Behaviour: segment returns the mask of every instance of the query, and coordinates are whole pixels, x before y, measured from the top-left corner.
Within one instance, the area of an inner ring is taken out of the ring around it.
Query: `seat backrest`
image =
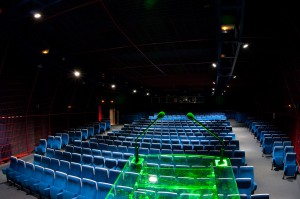
[[[267,193],[263,194],[255,194],[251,195],[251,199],[269,199],[269,194]]]
[[[70,168],[70,162],[64,160],[60,160],[60,164],[59,171],[60,171],[64,173],[69,174]]]
[[[238,189],[240,194],[247,194],[249,196],[251,195],[252,189],[252,185],[251,178],[236,178],[236,181]]]
[[[49,185],[53,185],[55,177],[54,174],[54,170],[48,168],[44,168],[44,170],[42,180],[43,182]]]
[[[33,177],[34,172],[35,168],[34,164],[30,163],[31,162],[26,162],[26,168],[25,175],[29,177]]]
[[[69,175],[68,176],[67,181],[67,185],[66,190],[68,191],[76,194],[79,195],[81,190],[81,178],[75,176]]]
[[[54,186],[58,187],[62,189],[65,189],[67,184],[67,174],[59,171],[56,171],[55,174]]]
[[[81,177],[82,167],[83,166],[79,163],[71,162],[70,164],[70,168],[69,175],[80,177]]]
[[[62,146],[62,140],[61,136],[55,136],[54,141],[54,146],[52,146],[56,149],[59,149],[60,150]]]
[[[284,149],[284,156],[288,153],[294,153],[294,146],[286,146]]]
[[[81,178],[94,179],[94,167],[87,165],[82,165],[82,167]]]
[[[33,163],[35,165],[40,165],[42,160],[42,156],[38,154],[34,154],[34,158]],[[14,165],[12,163],[17,163],[17,158],[13,156],[11,156],[11,166]]]
[[[84,178],[82,178],[82,185],[80,195],[85,197],[86,198],[91,199],[95,199],[97,194],[97,182],[93,180]]]
[[[296,153],[287,153],[284,159],[284,164],[287,165],[296,165]]]
[[[121,172],[122,171],[116,170],[109,170],[109,174],[108,183],[114,184],[116,180]]]
[[[46,156],[42,156],[42,159],[41,166],[45,167],[49,167],[51,160],[50,158]]]
[[[95,167],[95,173],[94,180],[98,182],[107,182],[108,178],[108,169],[105,168]]]
[[[93,163],[93,156],[91,155],[83,154],[82,157],[82,164],[88,165],[92,165]]]
[[[81,154],[76,153],[72,153],[72,162],[81,163],[82,159],[81,161]]]
[[[110,190],[113,186],[112,184],[103,182],[97,182],[98,189],[97,196],[96,198],[98,199],[102,199],[106,197]]]
[[[273,158],[275,156],[279,157],[283,157],[284,151],[284,150],[283,146],[275,146],[273,150]]]
[[[60,163],[58,159],[52,158],[51,159],[50,163],[49,168],[55,171],[58,170],[59,170]]]
[[[47,140],[45,139],[40,139],[39,145],[45,148],[47,148]]]
[[[62,133],[62,145],[64,146],[69,144],[69,134],[67,133]]]
[[[35,168],[34,175],[33,176],[35,179],[40,181],[41,180],[43,176],[44,168],[42,166],[36,165]]]

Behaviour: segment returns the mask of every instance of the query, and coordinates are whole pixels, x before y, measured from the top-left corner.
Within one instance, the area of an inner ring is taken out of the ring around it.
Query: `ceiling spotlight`
[[[146,96],[149,96],[151,94],[148,92],[147,91]]]
[[[217,83],[213,82],[214,85]]]
[[[221,27],[221,30],[225,33],[227,33],[227,31],[232,30],[236,27],[235,26],[230,24],[226,25],[222,25]]]
[[[36,19],[40,19],[42,17],[41,13],[36,12],[36,13],[33,14],[33,17]]]
[[[213,92],[215,89],[216,88],[212,88]]]
[[[113,104],[114,102],[114,100],[110,100],[110,103]]]
[[[104,101],[102,98],[101,103],[105,103],[105,99]]]
[[[237,76],[233,76],[234,80]]]
[[[75,70],[74,73],[75,78],[76,77],[80,77],[81,73],[79,71]]]
[[[45,49],[40,52],[45,55],[49,53],[49,49]]]
[[[243,45],[244,50],[245,49],[249,47],[249,45],[250,44],[246,43],[244,44]]]
[[[133,93],[137,93],[137,90],[135,89],[134,88]]]
[[[227,85],[227,89],[228,88],[231,86]]]
[[[112,84],[111,87],[111,88],[115,89],[113,88],[116,88],[116,85],[114,84]]]
[[[212,63],[212,67],[216,68],[217,67],[216,63]]]

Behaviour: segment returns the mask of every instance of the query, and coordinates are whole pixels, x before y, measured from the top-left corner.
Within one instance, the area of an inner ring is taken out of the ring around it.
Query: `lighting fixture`
[[[216,68],[217,67],[216,63],[212,63],[212,67]]]
[[[228,24],[227,25],[223,25],[221,26],[221,30],[225,32],[226,33],[228,33],[226,32],[232,30],[236,27],[234,25]]]
[[[45,55],[49,53],[49,49],[45,49],[40,52]]]
[[[250,44],[246,43],[244,44],[243,45],[244,50],[245,49],[249,47],[249,45]]]
[[[40,19],[42,17],[41,13],[37,12],[33,14],[33,17],[36,19]]]
[[[135,89],[134,88],[133,93],[137,93],[137,90]]]
[[[78,78],[79,76],[80,78],[81,73],[77,70],[74,71],[74,76]]]
[[[111,86],[112,89],[116,88],[116,86],[117,85],[113,84]]]

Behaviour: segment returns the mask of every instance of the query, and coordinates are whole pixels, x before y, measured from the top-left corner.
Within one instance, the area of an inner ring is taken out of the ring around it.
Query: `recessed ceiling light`
[[[44,49],[43,51],[42,49],[42,54],[46,54],[45,55],[49,53],[49,49]]]
[[[81,73],[79,71],[75,70],[74,73],[75,78],[76,77],[80,77]]]
[[[250,44],[246,43],[242,45],[244,46],[243,47],[244,49],[249,47],[249,45]]]
[[[36,12],[36,13],[33,14],[33,17],[36,19],[40,19],[42,17],[41,13]]]
[[[232,30],[236,27],[233,25],[227,24],[229,25],[222,25],[221,28],[222,31],[227,31]]]
[[[137,93],[137,90],[135,89],[134,88],[133,93]]]
[[[111,87],[111,88],[115,89],[113,88],[116,88],[116,85],[114,84],[112,84]]]
[[[146,96],[149,96],[151,94],[148,92],[147,91]]]
[[[234,80],[237,76],[233,76]]]
[[[215,89],[216,88],[212,88],[213,92]]]
[[[216,68],[217,67],[216,63],[212,63],[212,67]]]
[[[213,82],[214,85],[217,83]]]

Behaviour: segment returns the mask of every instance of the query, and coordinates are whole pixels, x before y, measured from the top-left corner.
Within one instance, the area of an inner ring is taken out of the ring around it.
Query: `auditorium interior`
[[[299,13],[295,2],[234,0],[59,0],[0,0],[0,197],[7,199],[23,198],[96,199],[287,199],[298,199],[300,194],[299,168],[300,164],[300,20]]]

